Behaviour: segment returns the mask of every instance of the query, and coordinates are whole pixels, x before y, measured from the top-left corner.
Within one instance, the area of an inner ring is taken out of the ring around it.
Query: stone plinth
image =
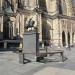
[[[39,51],[38,52],[39,48],[38,37],[38,33],[37,33],[34,31],[29,31],[24,33],[23,44],[23,49],[24,57],[29,60],[34,61],[36,61],[36,56]]]

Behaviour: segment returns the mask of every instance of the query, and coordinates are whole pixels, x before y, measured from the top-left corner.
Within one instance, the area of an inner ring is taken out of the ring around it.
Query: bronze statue
[[[26,29],[31,28],[31,31],[34,26],[35,22],[35,21],[32,20],[32,18],[30,18],[26,27]]]

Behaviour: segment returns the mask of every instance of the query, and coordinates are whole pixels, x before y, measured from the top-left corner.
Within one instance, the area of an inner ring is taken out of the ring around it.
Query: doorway
[[[72,34],[72,43],[74,43],[74,31]]]
[[[65,33],[63,30],[62,35],[62,45],[65,46],[66,44]]]
[[[10,19],[7,19],[3,24],[3,39],[12,39],[13,35],[13,27],[11,22]]]
[[[70,33],[68,31],[68,46],[70,46]]]

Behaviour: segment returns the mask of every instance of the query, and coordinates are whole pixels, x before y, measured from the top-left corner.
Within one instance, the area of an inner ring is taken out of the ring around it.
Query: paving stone
[[[37,73],[38,72],[46,68],[46,67],[50,67],[54,69],[58,69],[59,71],[60,72],[61,69],[62,72],[67,70],[67,71],[69,74],[68,75],[72,72],[75,71],[75,48],[73,48],[70,50],[66,49],[68,50],[64,49],[65,51],[65,55],[66,55],[68,59],[64,62],[49,62],[45,63],[33,62],[26,64],[20,64],[19,61],[19,55],[16,53],[11,52],[13,51],[0,52],[0,75],[36,75]],[[65,73],[59,73],[60,75],[65,75],[66,74],[67,75],[66,71]],[[46,75],[48,75],[47,73]]]

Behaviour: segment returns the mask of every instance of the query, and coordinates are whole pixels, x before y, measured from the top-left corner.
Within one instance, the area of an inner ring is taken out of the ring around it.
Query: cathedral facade
[[[21,38],[23,38],[23,36],[24,32],[28,29],[26,28],[30,20],[34,21],[34,27],[38,29],[39,37],[39,41],[41,42],[45,42],[45,41],[49,42],[47,43],[51,45],[62,46],[66,46],[73,45],[75,42],[75,28],[74,30],[75,24],[74,26],[75,22],[74,11],[73,12],[72,0],[0,0],[0,40],[4,40],[9,39],[7,40],[13,39],[11,40],[16,39],[17,35],[18,36]]]

